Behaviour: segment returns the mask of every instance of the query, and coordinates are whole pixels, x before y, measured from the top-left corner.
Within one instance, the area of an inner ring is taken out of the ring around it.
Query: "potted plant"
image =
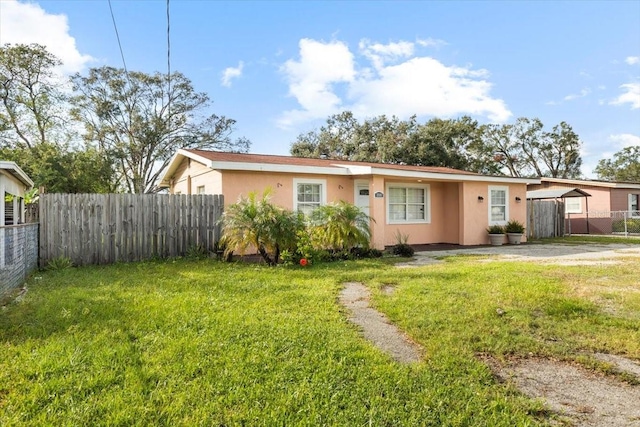
[[[491,245],[498,246],[503,244],[504,240],[504,235],[505,231],[503,226],[499,225],[493,225],[489,227],[488,226],[487,230],[490,239]]]
[[[510,244],[521,244],[521,239],[524,233],[525,229],[524,225],[520,222],[516,220],[511,220],[506,223],[505,230],[507,234],[508,240]]]

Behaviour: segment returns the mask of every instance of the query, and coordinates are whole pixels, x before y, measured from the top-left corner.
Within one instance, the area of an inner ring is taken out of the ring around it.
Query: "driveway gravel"
[[[566,265],[601,265],[614,264],[620,262],[620,258],[629,257],[640,257],[640,244],[594,244],[590,243],[580,244],[548,244],[529,243],[518,245],[489,246],[473,247],[462,247],[458,249],[426,251],[415,252],[415,260],[397,265],[403,267],[426,265],[439,262],[439,258],[446,256],[461,255],[481,255],[498,257],[502,261],[527,261],[540,263]]]

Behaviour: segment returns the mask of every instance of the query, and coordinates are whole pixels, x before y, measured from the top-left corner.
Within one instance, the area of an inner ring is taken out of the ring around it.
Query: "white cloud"
[[[494,122],[505,122],[511,115],[503,100],[490,97],[492,85],[488,80],[488,70],[465,67],[447,66],[432,57],[415,56],[413,42],[403,42],[381,44],[363,40],[359,44],[360,56],[364,58],[365,66],[356,63],[354,55],[345,43],[337,41],[326,43],[303,38],[300,42],[300,60],[288,60],[281,69],[289,83],[289,92],[298,102],[302,108],[285,112],[278,121],[281,126],[290,127],[300,122],[323,118],[343,110],[352,110],[359,118],[382,114],[408,117],[412,115],[450,117],[462,114],[484,115]],[[344,84],[346,94],[341,96],[336,91],[335,84]]]
[[[421,116],[442,116],[449,117],[464,113],[480,115],[487,115],[490,120],[497,122],[505,122],[511,114],[502,100],[494,99],[488,96],[492,85],[485,80],[477,80],[476,77],[485,73],[458,67],[448,67],[433,58],[425,57],[416,57],[398,65],[386,67],[373,79],[359,79],[351,85],[349,93],[354,102],[352,109],[359,116],[368,116],[384,114],[393,114],[404,118],[415,114]]]
[[[640,136],[635,135],[626,133],[624,134],[616,134],[608,136],[609,141],[617,145],[620,149],[632,146],[640,146]]]
[[[380,70],[386,63],[409,57],[413,55],[414,51],[414,43],[403,41],[395,43],[384,44],[376,43],[372,43],[366,39],[362,39],[359,44],[359,48],[362,55],[369,59],[372,63],[376,70]]]
[[[238,78],[242,75],[244,65],[243,61],[240,61],[237,67],[229,67],[225,69],[222,73],[221,84],[226,87],[231,87],[233,79]]]
[[[568,101],[576,99],[585,97],[591,93],[591,89],[587,88],[583,88],[578,94],[572,94],[568,95],[563,98],[566,101]]]
[[[610,104],[619,105],[629,103],[632,109],[640,109],[640,82],[636,83],[630,83],[621,85],[620,88],[624,90],[625,92],[610,102]]]
[[[285,112],[279,123],[286,128],[296,122],[310,120],[321,117],[327,117],[342,107],[342,101],[333,91],[333,84],[353,81],[356,75],[354,58],[347,45],[338,41],[324,43],[309,39],[301,39],[299,43],[300,53],[300,61],[291,59],[285,62],[280,70],[285,74],[289,84],[289,94],[295,98],[303,109]]]
[[[421,46],[424,47],[433,47],[438,48],[447,44],[448,43],[443,40],[439,39],[428,38],[426,39],[417,39],[416,43]]]
[[[69,33],[69,28],[66,16],[49,14],[36,3],[24,3],[13,0],[0,0],[0,39],[3,44],[27,44],[36,43],[47,47],[50,52],[62,60],[63,64],[61,71],[66,74],[82,71],[88,63],[94,60],[90,55],[82,54],[77,49],[75,39]]]
[[[625,61],[628,65],[632,65],[639,64],[640,62],[640,57],[636,56],[630,56],[626,58]]]

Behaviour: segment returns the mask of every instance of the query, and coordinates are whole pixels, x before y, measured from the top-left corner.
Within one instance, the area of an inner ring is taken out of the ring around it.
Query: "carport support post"
[[[589,221],[589,212],[588,203],[588,199],[585,195],[586,209],[586,218],[587,234],[590,234]]]

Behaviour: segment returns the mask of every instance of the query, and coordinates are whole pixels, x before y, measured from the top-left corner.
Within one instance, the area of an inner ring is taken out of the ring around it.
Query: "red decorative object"
[[[304,267],[305,265],[306,267],[308,263],[307,259],[303,258],[301,259],[300,260],[300,265]]]

